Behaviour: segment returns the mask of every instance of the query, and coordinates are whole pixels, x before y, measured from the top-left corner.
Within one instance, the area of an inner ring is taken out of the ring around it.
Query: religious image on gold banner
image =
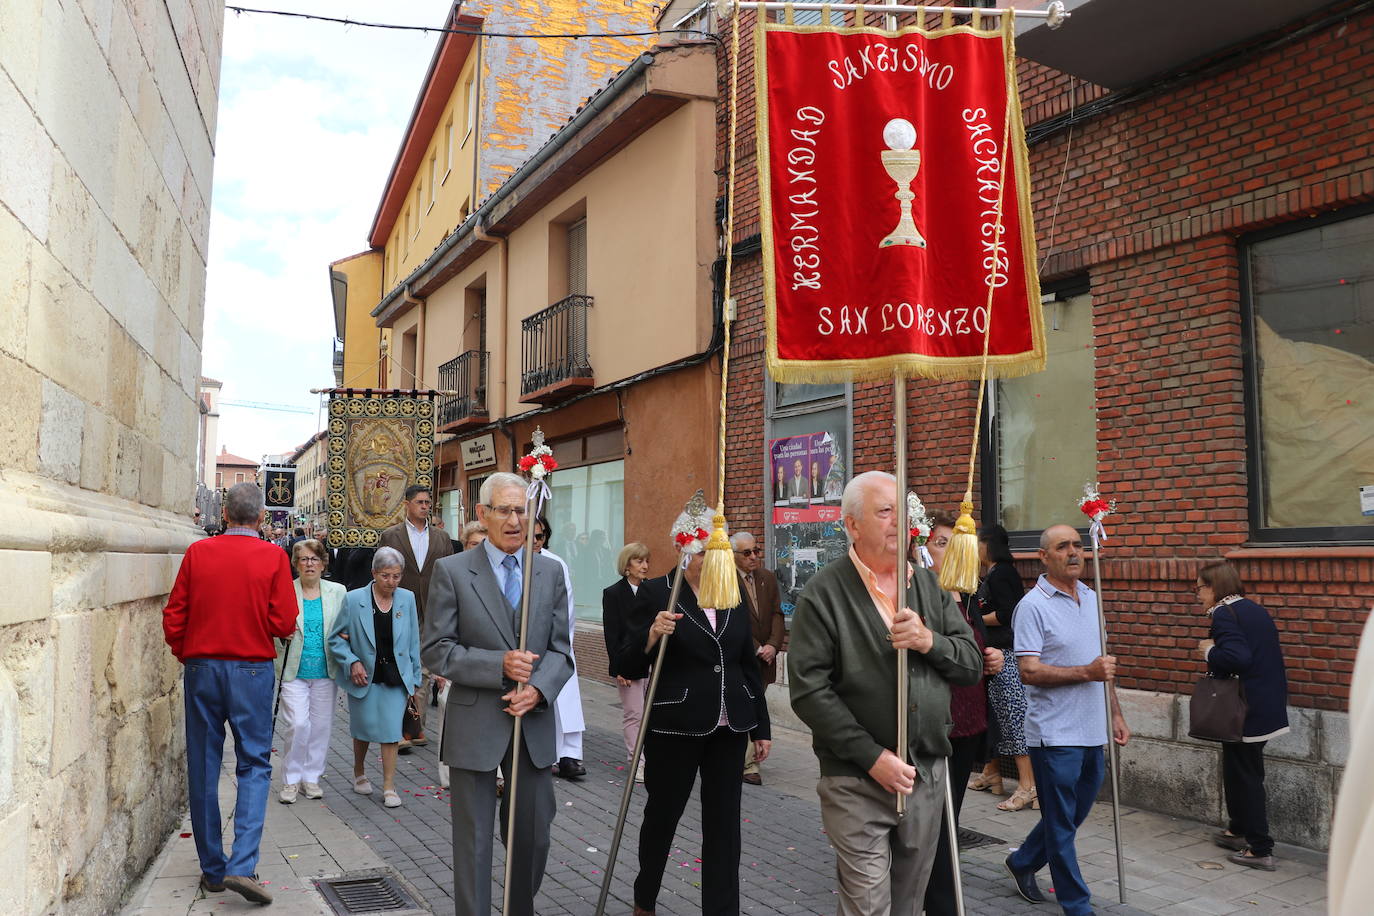
[[[755,58],[768,364],[773,379],[786,382],[842,381],[902,374],[942,378],[979,378],[985,364],[990,376],[1024,375],[1044,368],[1045,351],[1024,136],[1016,85],[1012,16],[979,24],[899,28],[805,26],[761,21],[756,31]],[[882,25],[876,9],[868,11],[866,22]]]
[[[331,547],[376,547],[381,530],[400,522],[404,516],[404,491],[411,485],[433,486],[434,406],[429,399],[379,394],[372,396],[333,395],[329,401],[326,484],[328,541]]]

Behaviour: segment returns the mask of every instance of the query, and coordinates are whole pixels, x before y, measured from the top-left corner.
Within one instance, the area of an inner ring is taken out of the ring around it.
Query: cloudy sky
[[[222,406],[219,445],[248,458],[289,451],[319,429],[319,398],[308,390],[332,385],[332,341],[334,330],[327,264],[367,248],[366,234],[438,36],[226,12],[211,221],[203,373],[224,382],[222,398],[304,409],[307,413]],[[447,0],[259,0],[247,5],[393,23],[440,26],[451,3]]]

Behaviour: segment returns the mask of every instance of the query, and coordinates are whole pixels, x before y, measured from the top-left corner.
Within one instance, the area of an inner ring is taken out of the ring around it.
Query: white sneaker
[[[317,783],[309,782],[303,783],[303,793],[307,799],[318,799],[322,798],[323,794],[321,787]]]
[[[280,802],[284,804],[292,804],[296,802],[298,796],[299,788],[298,784],[288,784],[283,786],[279,796]]]
[[[385,807],[393,808],[402,806],[402,801],[398,793],[393,790],[385,790],[383,803]]]

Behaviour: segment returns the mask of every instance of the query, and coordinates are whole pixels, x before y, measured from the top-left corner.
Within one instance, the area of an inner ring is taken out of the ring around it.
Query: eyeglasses
[[[752,555],[760,557],[764,555],[764,550],[760,548],[754,548],[750,549],[737,550],[734,552],[742,556],[747,556]]]
[[[527,513],[526,507],[520,506],[512,506],[506,505],[500,506],[486,505],[489,514],[499,519],[507,519],[513,514],[519,519],[523,520]]]
[[[323,563],[322,559],[316,556],[302,556],[298,558],[298,563]]]

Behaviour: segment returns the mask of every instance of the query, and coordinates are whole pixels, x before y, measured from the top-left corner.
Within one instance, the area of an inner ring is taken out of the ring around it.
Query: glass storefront
[[[572,468],[560,468],[550,479],[552,495],[549,505],[548,516],[553,532],[549,549],[568,564],[572,579],[577,618],[601,622],[601,591],[620,577],[613,566],[624,543],[624,460],[617,460]]]

